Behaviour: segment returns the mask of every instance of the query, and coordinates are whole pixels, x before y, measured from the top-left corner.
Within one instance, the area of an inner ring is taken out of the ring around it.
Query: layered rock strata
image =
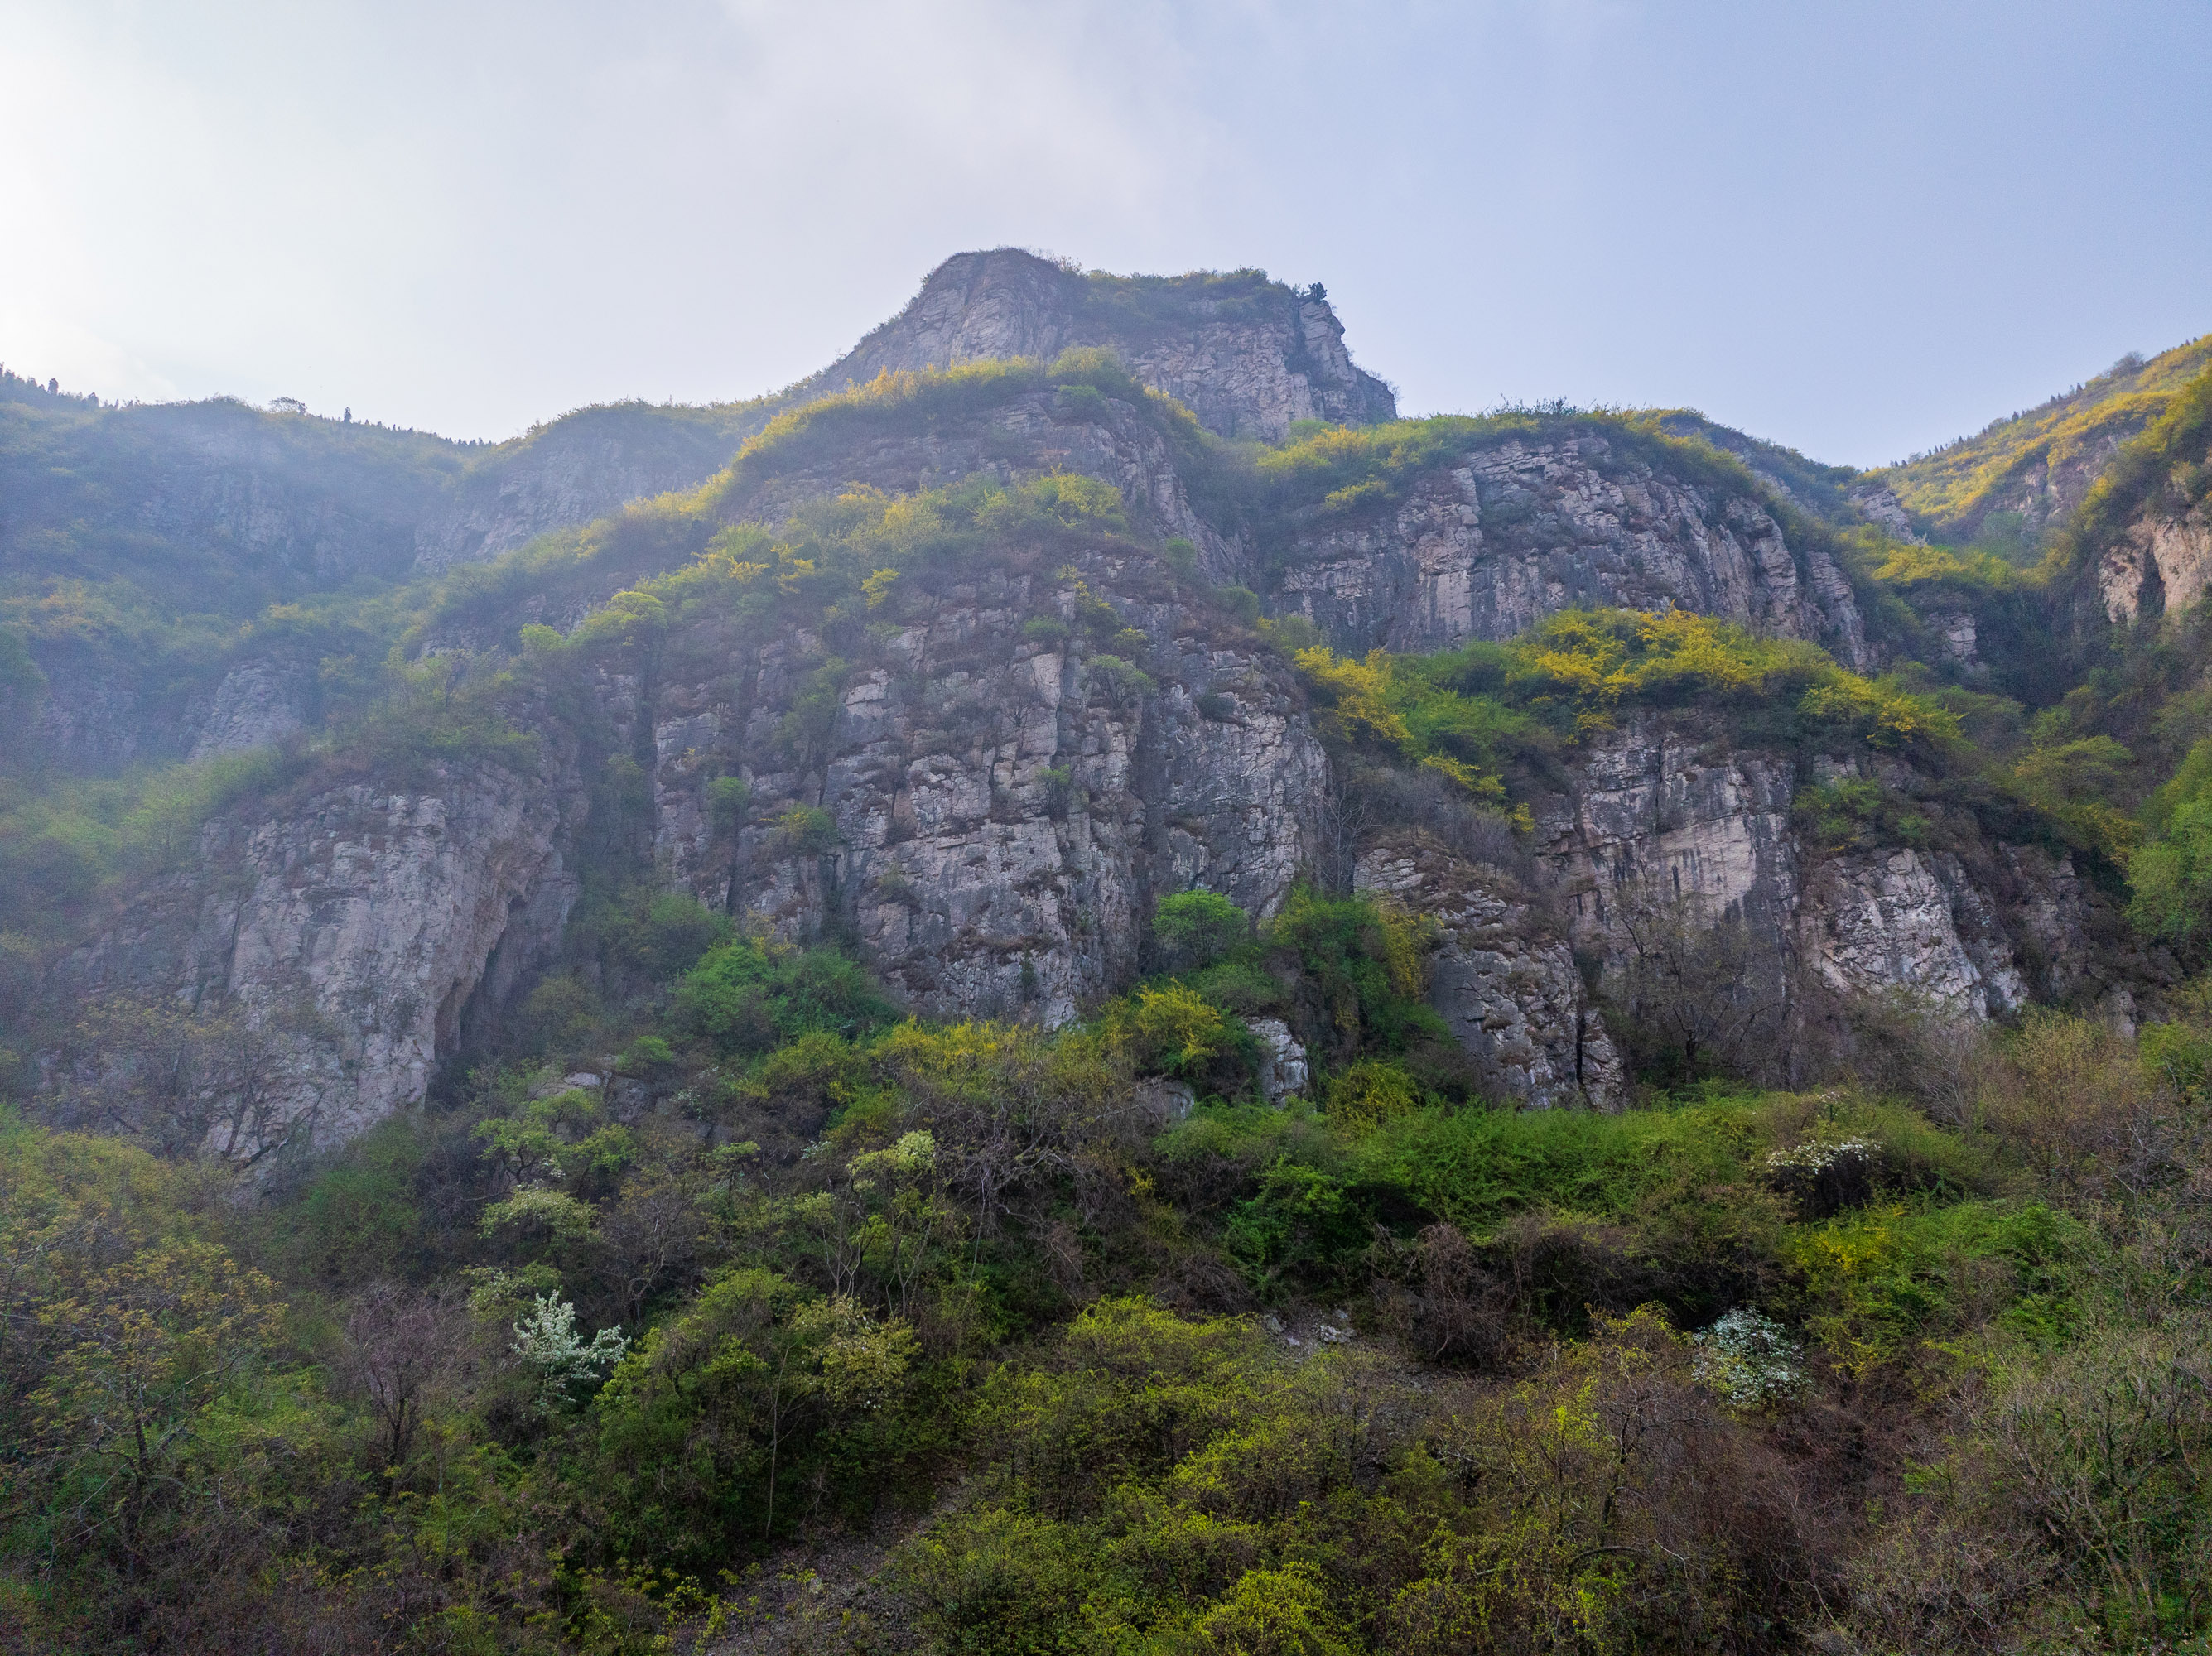
[[[1806,971],[1844,998],[1902,992],[1977,1019],[2012,1016],[2033,1001],[2098,1004],[2124,1022],[2134,1017],[2139,992],[2176,978],[2172,962],[2133,943],[2112,903],[2081,877],[2069,856],[2039,846],[1985,842],[1968,827],[1957,828],[1961,851],[1889,848],[1831,854],[1807,843],[1792,822],[1791,804],[1800,786],[1858,773],[1838,761],[1733,749],[1707,725],[1643,713],[1589,741],[1569,770],[1573,786],[1536,802],[1534,850],[1551,873],[1571,937],[1620,970],[1634,949],[1636,925],[1674,912],[1700,924],[1741,919],[1787,969]],[[1911,778],[1894,765],[1874,767],[1881,779],[1901,788]]]
[[[1171,603],[1121,598],[1133,629],[1148,634],[1143,676],[1028,627],[1039,618],[1072,633],[1079,591],[1114,594],[1130,571],[1103,559],[1060,575],[1007,570],[950,584],[933,596],[928,621],[903,628],[847,665],[831,725],[816,751],[795,757],[777,733],[799,680],[819,658],[802,638],[773,643],[735,674],[665,689],[655,713],[657,857],[677,879],[710,903],[730,901],[794,940],[848,928],[884,982],[917,1010],[939,1016],[1031,1016],[1054,1025],[1135,974],[1149,907],[1160,895],[1204,886],[1259,916],[1272,914],[1316,856],[1328,764],[1282,664],[1247,642],[1212,640]],[[704,802],[707,780],[726,773],[749,783],[749,820],[734,835],[718,832]],[[827,816],[815,838],[793,834],[793,811]]]

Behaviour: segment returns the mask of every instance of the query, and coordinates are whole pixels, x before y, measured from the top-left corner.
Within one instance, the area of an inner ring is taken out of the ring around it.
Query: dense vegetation
[[[2201,1206],[2209,1027],[2191,1017],[2130,1039],[2055,1014],[1914,1071],[1911,1097],[1700,1089],[1620,1117],[1501,1112],[1453,1087],[1419,994],[1424,937],[1407,916],[1309,896],[1259,934],[1216,901],[1164,917],[1180,967],[1051,1039],[1019,1027],[897,1023],[848,962],[732,933],[726,919],[663,898],[599,938],[640,963],[633,1035],[612,1075],[546,1037],[244,1204],[220,1169],[21,1124],[0,1127],[0,1249],[5,1252],[0,1611],[15,1648],[584,1649],[703,1648],[775,1613],[831,1648],[1267,1650],[1768,1648],[1836,1629],[1873,1650],[2190,1640],[2212,1624],[2197,1458],[2212,1449]],[[1235,1010],[1280,1006],[1316,1037],[1318,1105],[1258,1104]],[[871,1536],[824,1598],[757,1565],[851,1526]],[[1181,1121],[1159,1115],[1145,1076],[1194,1081],[1202,1101]]]
[[[225,397],[192,404],[119,406],[49,392],[0,372],[0,688],[8,652],[26,643],[68,675],[75,688],[94,684],[135,724],[147,758],[174,758],[189,741],[179,715],[207,697],[228,664],[271,655],[295,662],[308,681],[310,711],[319,714],[317,663],[335,655],[380,660],[404,629],[398,614],[420,597],[403,591],[426,528],[472,505],[496,500],[502,482],[538,464],[548,445],[617,444],[632,465],[680,464],[706,476],[772,410],[773,400],[690,409],[630,404],[583,409],[500,446],[465,443],[277,406],[264,411]]]

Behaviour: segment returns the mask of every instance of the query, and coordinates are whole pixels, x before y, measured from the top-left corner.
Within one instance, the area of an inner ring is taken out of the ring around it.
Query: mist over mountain
[[[2118,366],[1942,450],[1861,472],[1681,409],[1530,406],[1405,420],[1327,296],[1250,270],[1121,277],[1009,248],[957,254],[836,363],[749,402],[582,409],[495,446],[234,401],[114,407],[0,372],[0,1240],[6,1251],[0,1621],[33,1648],[304,1648],[1026,1650],[2180,1649],[2205,1636],[2208,947],[2212,947],[2212,336]]]

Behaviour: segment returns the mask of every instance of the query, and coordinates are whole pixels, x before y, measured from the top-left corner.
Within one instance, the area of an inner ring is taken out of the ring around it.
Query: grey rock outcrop
[[[1134,570],[1105,560],[1076,566],[1078,576],[1006,571],[950,584],[933,598],[933,615],[848,662],[834,720],[817,752],[795,762],[775,735],[796,679],[817,657],[803,639],[774,644],[741,673],[665,689],[654,719],[659,860],[704,900],[736,903],[795,940],[847,926],[886,983],[915,1009],[942,1016],[1033,1016],[1055,1025],[1135,974],[1148,907],[1158,896],[1203,885],[1258,915],[1272,914],[1316,854],[1327,763],[1281,664],[1248,646],[1217,646],[1171,604],[1129,594]],[[1133,628],[1150,635],[1146,688],[1093,652],[1025,634],[1027,620],[1073,618],[1076,578],[1122,605]],[[711,824],[702,790],[713,774],[743,775],[751,785],[750,821],[732,840]],[[786,824],[794,810],[826,812],[828,831],[802,839]]]
[[[1894,540],[1925,544],[1925,537],[1917,531],[1907,511],[1893,490],[1885,486],[1869,484],[1850,490],[1851,502],[1866,519]]]
[[[2106,550],[2096,566],[2097,585],[2106,615],[2116,623],[2133,622],[2143,612],[2180,615],[2193,609],[2212,586],[2212,501],[2207,501],[2179,516],[2162,513],[2148,515],[2129,525],[2118,541]]]
[[[1846,996],[1902,990],[1948,1010],[1981,1017],[2015,1012],[2030,998],[2013,945],[1998,924],[1990,896],[1973,884],[1955,855],[1901,847],[1834,858],[1815,871],[1804,911],[1812,963],[1829,987]]]
[[[1626,1072],[1571,953],[1539,896],[1510,873],[1457,857],[1425,832],[1391,832],[1358,858],[1355,889],[1401,901],[1438,922],[1445,940],[1431,961],[1431,999],[1493,1092],[1537,1108],[1583,1105],[1616,1111],[1628,1101]]]
[[[1598,604],[1645,610],[1686,609],[1822,644],[1855,668],[1869,659],[1863,625],[1850,584],[1821,548],[1792,550],[1775,519],[1751,494],[1729,495],[1664,471],[1596,434],[1549,441],[1496,440],[1419,477],[1402,500],[1380,513],[1335,527],[1314,516],[1281,559],[1273,607],[1305,616],[1344,650],[1431,651],[1475,639],[1508,639],[1566,607]]]
[[[144,891],[129,915],[64,962],[61,975],[77,996],[117,995],[204,1012],[234,1012],[270,1035],[274,1052],[250,1121],[230,1121],[207,1149],[249,1161],[289,1140],[337,1144],[422,1096],[438,1063],[459,1047],[477,1008],[500,1003],[556,943],[577,889],[561,849],[562,822],[556,792],[542,780],[481,765],[447,767],[431,786],[402,792],[356,783],[332,788],[264,821],[219,820],[207,828],[191,866]]]
[[[241,751],[273,743],[305,728],[310,669],[306,663],[273,659],[245,661],[228,672],[216,690],[189,757],[196,761],[225,753]]]
[[[2130,1016],[2138,995],[2176,979],[2172,963],[2130,941],[2124,921],[2063,856],[2037,846],[1988,841],[1954,824],[1962,851],[1891,849],[1832,854],[1806,842],[1791,817],[1797,787],[1856,772],[1832,760],[1815,760],[1806,774],[1790,755],[1729,749],[1704,722],[1644,713],[1589,741],[1569,765],[1572,789],[1537,803],[1534,848],[1551,875],[1573,941],[1620,970],[1632,949],[1632,928],[1640,917],[1677,905],[1702,923],[1739,919],[1772,951],[1778,970],[1808,972],[1844,997],[1902,992],[1978,1019],[2011,1015],[2033,1001],[2102,1005]]]
[[[1536,801],[1534,844],[1539,859],[1551,870],[1573,934],[1623,949],[1631,908],[1650,900],[1693,899],[1716,916],[1734,914],[1772,931],[1784,926],[1797,905],[1799,859],[1789,819],[1797,778],[1788,760],[1756,753],[1713,753],[1711,731],[1680,728],[1662,717],[1638,714],[1617,730],[1589,737],[1571,764],[1571,791]]]
[[[1388,386],[1352,363],[1340,323],[1325,299],[1296,292],[1253,272],[1173,278],[1090,276],[1018,249],[956,255],[931,273],[915,300],[839,361],[804,385],[802,395],[868,383],[881,373],[946,367],[961,361],[1021,356],[1049,360],[1071,347],[1095,346],[1115,349],[1140,382],[1185,403],[1204,424],[1224,435],[1279,439],[1296,420],[1364,423],[1395,417],[1395,397]]]
[[[1306,1092],[1310,1078],[1307,1050],[1295,1037],[1287,1023],[1279,1017],[1248,1020],[1248,1027],[1258,1046],[1257,1082],[1261,1094],[1271,1105],[1279,1105]]]

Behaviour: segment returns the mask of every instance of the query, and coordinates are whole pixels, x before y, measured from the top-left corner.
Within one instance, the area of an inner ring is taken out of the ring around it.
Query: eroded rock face
[[[1249,1019],[1248,1027],[1259,1047],[1257,1081],[1261,1094],[1271,1105],[1279,1105],[1306,1092],[1310,1079],[1307,1049],[1297,1040],[1286,1022],[1280,1018]]]
[[[1857,773],[1850,766],[1820,759],[1804,777],[1789,756],[1726,748],[1713,729],[1646,713],[1587,742],[1569,764],[1572,789],[1538,802],[1534,848],[1553,877],[1569,937],[1617,969],[1629,959],[1638,924],[1665,923],[1668,910],[1705,921],[1739,918],[1773,950],[1778,971],[1807,971],[1845,997],[1902,991],[1976,1018],[2010,1016],[2033,1001],[2100,1005],[2129,1019],[2142,991],[2179,980],[2172,962],[2133,942],[2113,905],[2079,877],[2069,858],[2039,847],[1969,840],[1965,852],[1892,849],[1831,854],[1805,842],[1791,820],[1791,800],[1802,783]]]
[[[1955,856],[1899,848],[1837,858],[1817,870],[1804,914],[1814,968],[1831,987],[1848,996],[1901,989],[1973,1016],[2002,1016],[2018,1010],[2029,998],[2013,945],[1998,924],[1990,896],[1973,883]]]
[[[777,733],[811,641],[778,640],[735,674],[665,689],[656,718],[658,856],[702,901],[735,901],[787,937],[811,939],[844,926],[890,987],[919,1010],[945,1016],[1032,1016],[1055,1025],[1134,975],[1150,906],[1158,896],[1203,886],[1258,915],[1272,915],[1316,854],[1327,763],[1283,667],[1251,647],[1209,640],[1170,602],[1121,596],[1132,628],[1148,634],[1144,685],[1091,650],[1029,629],[1035,619],[1073,629],[1078,577],[1093,594],[1118,595],[1133,572],[1101,558],[1071,577],[1006,569],[945,586],[926,623],[909,625],[849,664],[820,750],[795,760]],[[716,833],[702,802],[706,779],[742,774],[751,785],[750,819],[734,840]],[[784,822],[795,809],[828,813],[819,841],[797,840]]]
[[[1571,763],[1572,790],[1537,802],[1534,844],[1539,859],[1552,871],[1572,933],[1626,948],[1625,924],[1636,905],[1693,898],[1713,915],[1735,915],[1759,926],[1780,927],[1796,910],[1799,888],[1797,849],[1790,831],[1790,808],[1798,779],[1790,761],[1761,753],[1714,753],[1710,732],[1685,730],[1656,716],[1638,715],[1619,729],[1589,739]]]
[[[1538,895],[1507,872],[1458,858],[1425,832],[1393,832],[1358,858],[1355,889],[1395,899],[1439,922],[1446,943],[1431,959],[1431,1000],[1498,1095],[1541,1108],[1582,1105],[1617,1111],[1628,1101],[1625,1071],[1569,947]]]
[[[2212,586],[2212,503],[2205,503],[2180,517],[2156,516],[2133,523],[2119,543],[2107,550],[2097,567],[2098,586],[2107,615],[2116,623],[2133,622],[2148,604],[2152,614],[2181,614],[2194,607]]]
[[[304,728],[310,668],[306,663],[261,658],[243,663],[228,671],[216,689],[189,757],[197,761],[224,753],[241,751],[276,743]]]
[[[1604,436],[1589,435],[1538,444],[1506,440],[1422,477],[1404,502],[1381,517],[1330,528],[1317,518],[1285,556],[1276,585],[1275,609],[1304,614],[1344,650],[1436,651],[1474,639],[1506,640],[1567,607],[1605,604],[1639,610],[1686,609],[1822,644],[1854,668],[1869,659],[1861,617],[1849,584],[1822,550],[1793,553],[1771,515],[1751,498],[1723,498],[1619,452]]]
[[[359,783],[319,794],[279,817],[257,822],[216,822],[205,830],[195,865],[144,892],[127,919],[66,961],[63,974],[79,995],[120,994],[201,1011],[234,1011],[272,1035],[274,1052],[252,1120],[228,1123],[210,1151],[249,1161],[289,1139],[337,1144],[422,1096],[436,1064],[460,1045],[476,995],[496,1003],[556,945],[577,889],[561,849],[562,816],[554,790],[543,780],[488,767],[453,767],[420,792],[389,792]]]
[[[1868,484],[1850,491],[1850,500],[1867,520],[1895,540],[1925,544],[1925,537],[1916,530],[1906,509],[1892,488]]]
[[[1197,282],[1152,284],[1137,306],[1115,306],[1092,279],[1018,249],[956,255],[932,273],[914,301],[807,385],[815,394],[866,384],[881,373],[946,367],[961,361],[1023,356],[1049,360],[1073,346],[1114,349],[1140,381],[1187,403],[1203,423],[1224,435],[1279,440],[1295,420],[1364,423],[1395,417],[1395,397],[1385,384],[1352,365],[1340,325],[1327,301],[1269,283],[1225,304]]]

